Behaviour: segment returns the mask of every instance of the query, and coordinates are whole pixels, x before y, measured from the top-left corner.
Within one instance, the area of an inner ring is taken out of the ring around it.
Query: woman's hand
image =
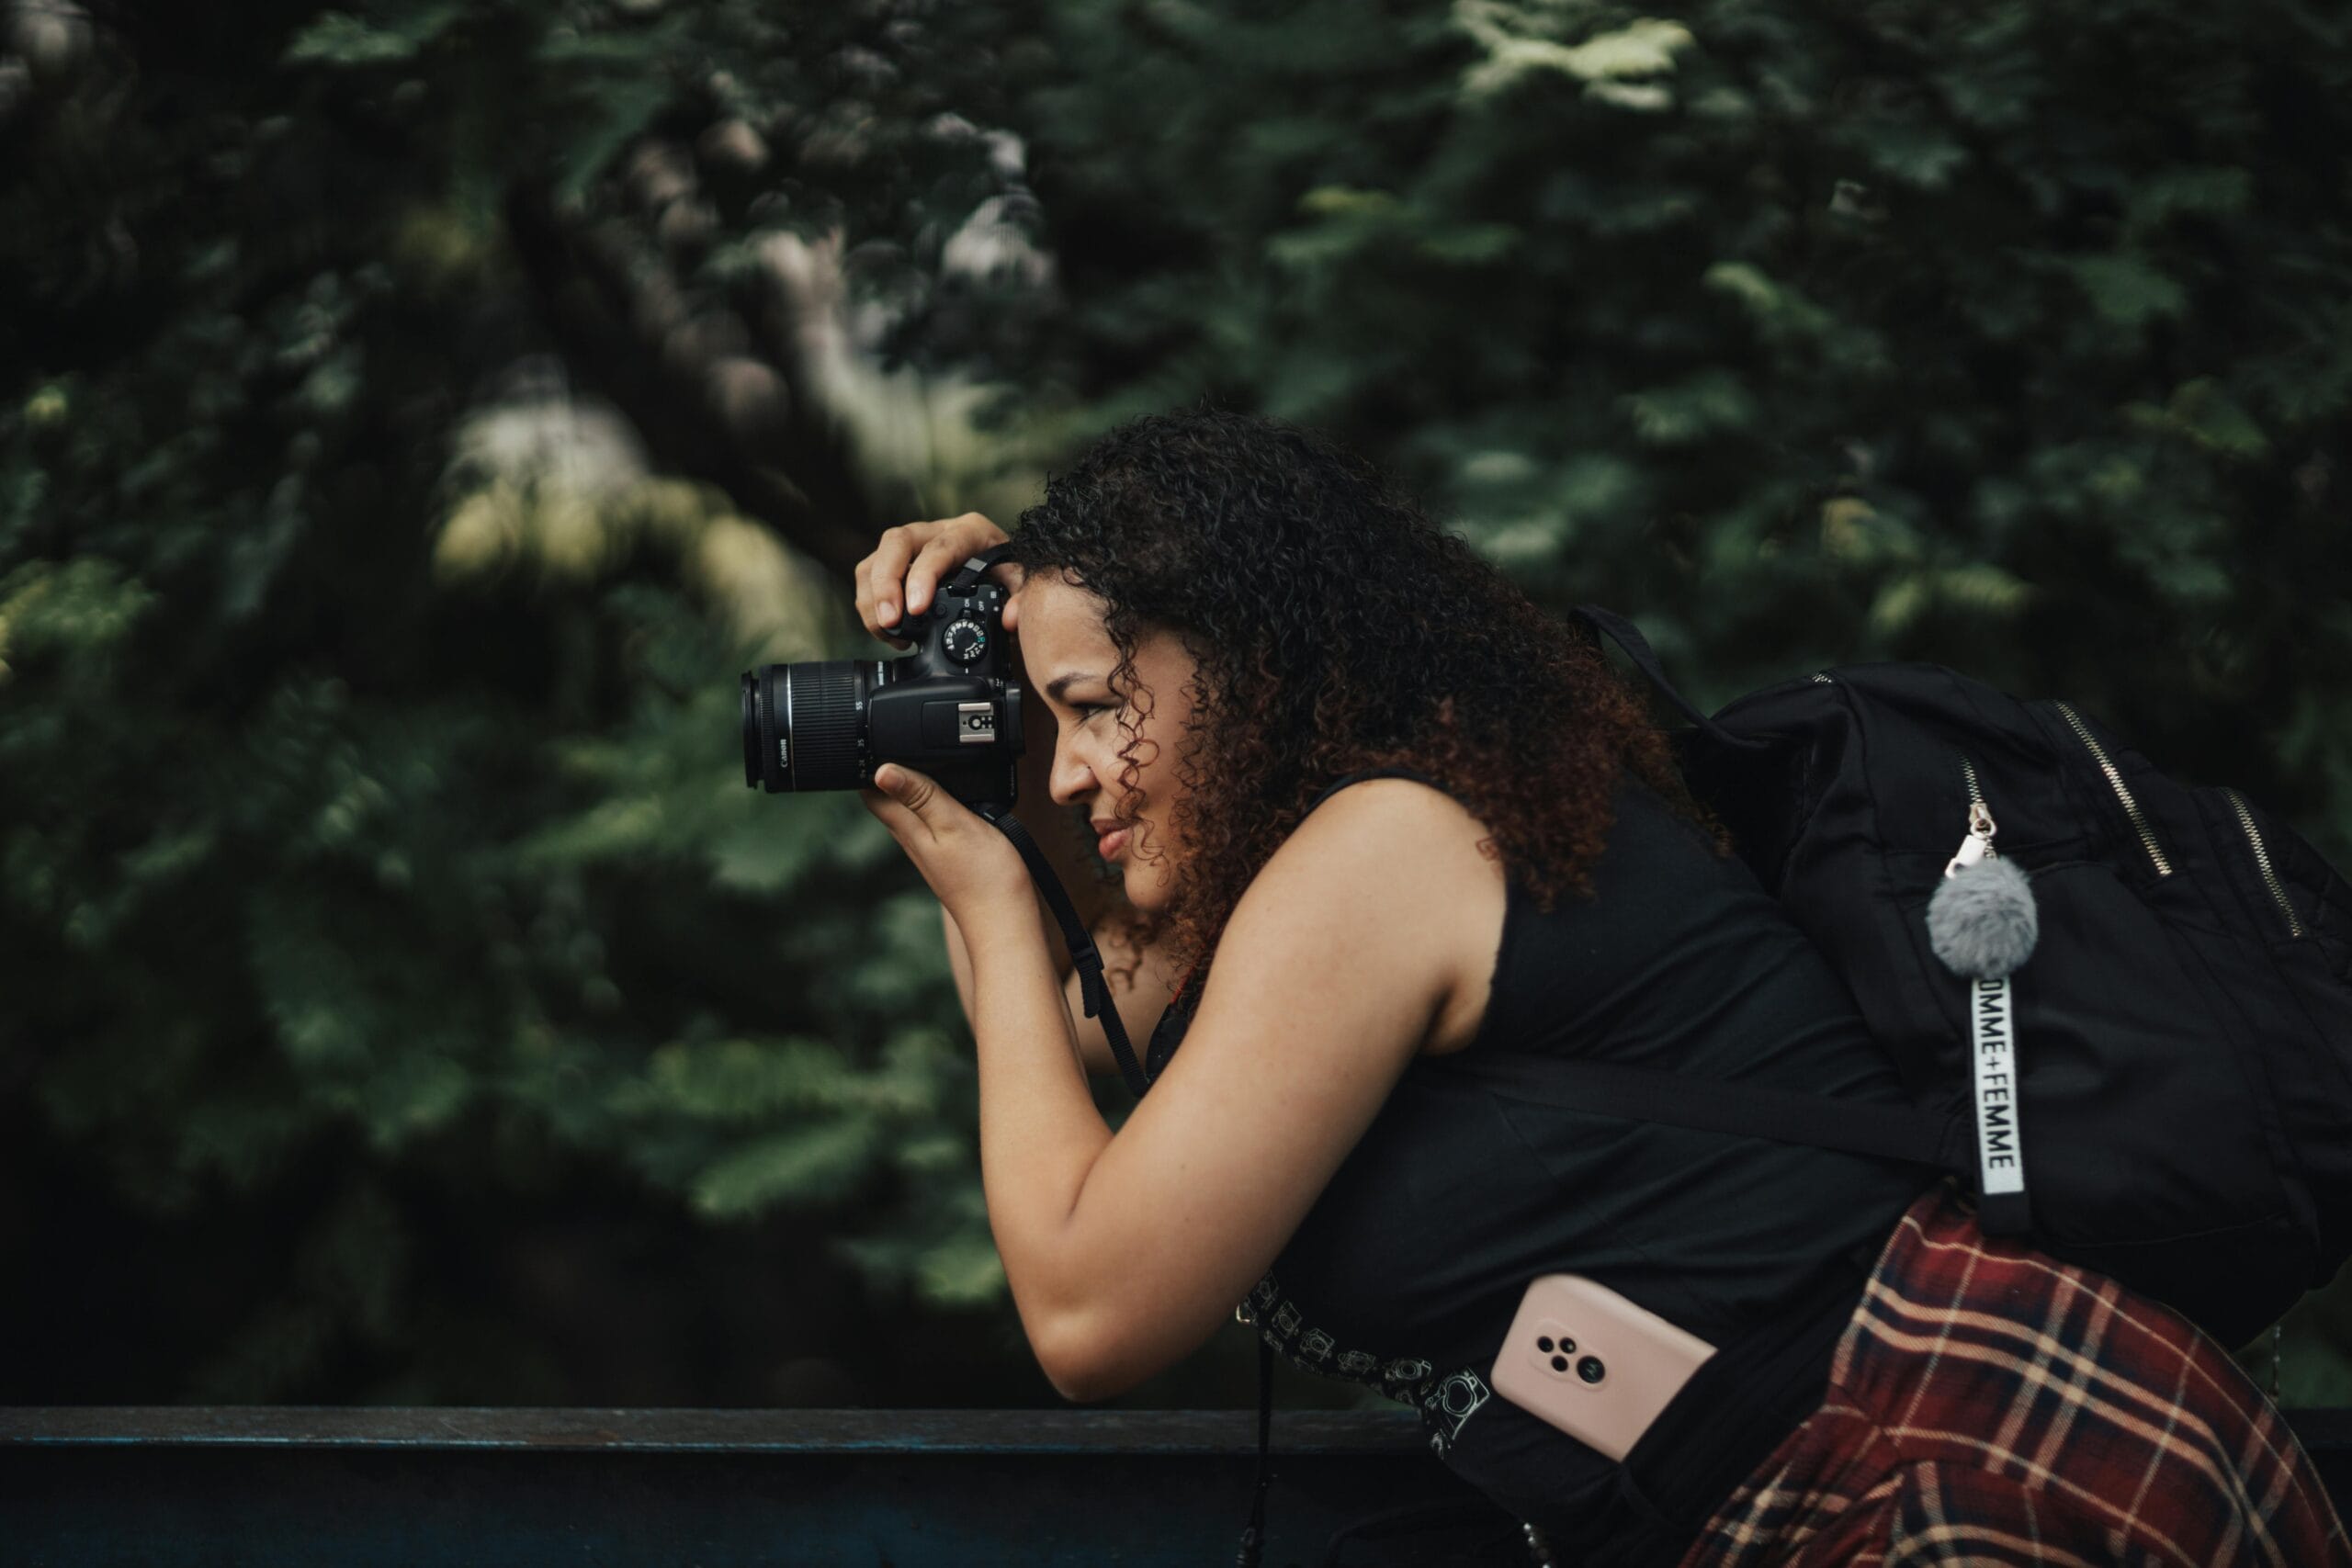
[[[960,929],[972,932],[989,922],[1017,919],[1035,926],[1035,896],[1025,863],[1004,835],[924,774],[895,762],[876,770],[875,786],[859,792],[865,806],[890,830]],[[903,612],[927,610],[939,582],[978,552],[1009,539],[1007,534],[981,513],[968,512],[956,518],[904,524],[884,532],[876,550],[855,568],[856,606],[866,630],[902,648],[908,643],[887,629],[900,624]],[[1001,562],[988,575],[1011,590],[1020,586],[1019,568]],[[1015,630],[1017,599],[1008,599],[1001,620],[1006,633]]]
[[[1005,835],[922,773],[896,763],[887,763],[876,771],[875,786],[859,791],[864,804],[888,829],[962,931],[973,933],[1010,921],[1026,921],[1023,929],[1043,934],[1035,912],[1035,897],[1025,862]]]
[[[1006,541],[1010,536],[983,514],[968,512],[952,519],[904,524],[884,532],[876,550],[855,568],[856,608],[867,632],[904,648],[908,642],[887,629],[899,624],[904,612],[928,609],[938,582],[982,549]],[[1011,591],[1020,586],[1021,571],[1010,563],[999,563],[988,575]],[[1016,629],[1017,600],[1008,600],[1002,617],[1003,629],[1010,634]]]

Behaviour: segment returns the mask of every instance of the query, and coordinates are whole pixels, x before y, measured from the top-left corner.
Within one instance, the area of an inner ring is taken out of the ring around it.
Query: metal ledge
[[[146,1445],[158,1447],[721,1453],[1255,1454],[1254,1411],[929,1410],[232,1406],[89,1406],[85,1407],[0,1407],[0,1448]],[[1277,1454],[1420,1455],[1425,1443],[1415,1414],[1401,1408],[1392,1412],[1275,1412],[1272,1438]]]
[[[611,1568],[835,1564],[896,1568],[1193,1568],[1232,1562],[1252,1497],[1255,1411],[550,1409],[246,1407],[0,1408],[0,1552],[6,1567],[410,1568],[446,1563]],[[1276,1412],[1263,1568],[1323,1564],[1335,1533],[1400,1506],[1440,1510],[1433,1524],[1408,1534],[1349,1543],[1346,1565],[1528,1562],[1513,1520],[1430,1460],[1413,1412]]]
[[[1256,1452],[1254,1411],[167,1407],[0,1408],[0,1560],[9,1567],[415,1568],[446,1563],[609,1568],[843,1564],[876,1568],[1175,1568],[1231,1562],[1250,1500]],[[1430,1460],[1411,1411],[1391,1412],[1276,1412],[1264,1568],[1317,1568],[1344,1529],[1404,1508],[1433,1511],[1423,1528],[1349,1540],[1340,1564],[1526,1564],[1514,1521]],[[2289,1412],[2342,1510],[2352,1487],[2352,1409]]]

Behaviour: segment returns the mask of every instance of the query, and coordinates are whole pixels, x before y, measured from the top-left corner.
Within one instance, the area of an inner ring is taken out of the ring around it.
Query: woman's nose
[[[1084,797],[1093,784],[1091,770],[1080,760],[1067,745],[1057,744],[1053,764],[1048,776],[1049,795],[1056,804],[1067,806],[1076,804]]]

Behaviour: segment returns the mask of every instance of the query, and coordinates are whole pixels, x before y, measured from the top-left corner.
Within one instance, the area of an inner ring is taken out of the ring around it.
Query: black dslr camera
[[[879,764],[895,761],[926,774],[976,812],[993,820],[1010,809],[1016,797],[1016,761],[1023,750],[1019,695],[1001,621],[1008,591],[983,577],[989,558],[976,556],[940,586],[928,611],[906,614],[894,633],[917,646],[899,660],[807,661],[762,665],[741,676],[741,724],[746,784],[774,793],[857,788],[869,784]]]

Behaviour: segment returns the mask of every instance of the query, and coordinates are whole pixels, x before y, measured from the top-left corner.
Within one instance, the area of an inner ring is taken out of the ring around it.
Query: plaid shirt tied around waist
[[[2013,1239],[1984,1236],[1968,1197],[1948,1180],[1927,1190],[1895,1225],[1836,1350],[1824,1401],[1708,1519],[1679,1568],[1921,1568],[1924,1564],[2017,1565],[2352,1568],[2352,1546],[2310,1458],[2282,1417],[2226,1350],[2177,1314],[2102,1275],[2062,1263]]]

